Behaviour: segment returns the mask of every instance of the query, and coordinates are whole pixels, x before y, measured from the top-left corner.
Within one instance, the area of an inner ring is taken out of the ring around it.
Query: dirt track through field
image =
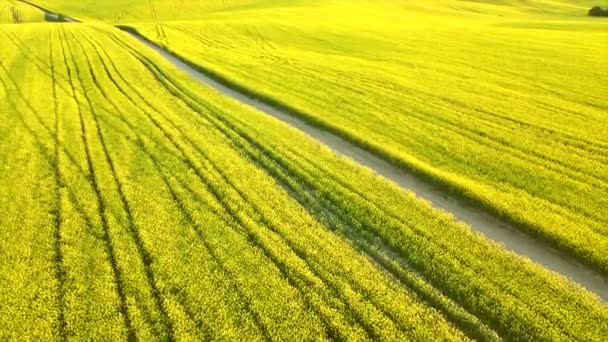
[[[451,213],[457,218],[488,238],[500,243],[513,252],[526,257],[549,269],[562,274],[577,282],[589,290],[598,294],[604,301],[608,301],[608,279],[591,268],[576,261],[572,257],[521,231],[515,227],[447,193],[435,185],[421,179],[415,175],[380,158],[372,153],[357,146],[334,134],[322,129],[271,105],[261,102],[252,96],[247,95],[204,74],[185,63],[164,49],[135,33],[128,32],[134,37],[154,50],[171,63],[198,81],[236,100],[284,122],[308,135],[336,152],[372,169],[379,175],[391,180],[406,190],[411,190],[419,197],[430,201],[434,207]]]
[[[58,13],[53,12],[27,0],[18,0],[18,1],[28,5],[36,8],[41,11],[45,13],[45,20],[54,22],[61,21],[73,23],[78,23],[81,21],[66,16],[62,16]]]

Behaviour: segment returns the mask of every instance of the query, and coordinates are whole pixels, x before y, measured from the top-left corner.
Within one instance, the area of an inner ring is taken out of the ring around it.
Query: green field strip
[[[62,198],[61,189],[65,186],[61,177],[60,146],[60,142],[59,138],[60,126],[57,89],[57,82],[55,74],[53,42],[52,32],[49,32],[49,51],[50,69],[52,84],[52,92],[53,104],[52,108],[54,119],[54,139],[55,143],[54,152],[54,160],[55,190],[54,195],[55,199],[54,218],[54,260],[56,267],[55,273],[58,283],[57,303],[59,312],[57,321],[58,329],[58,335],[64,339],[66,335],[65,306],[65,290],[66,274],[64,268],[64,259],[62,249],[62,234],[61,229],[63,218]]]

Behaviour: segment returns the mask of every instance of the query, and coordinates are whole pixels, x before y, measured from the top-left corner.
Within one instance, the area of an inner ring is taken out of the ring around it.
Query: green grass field
[[[126,24],[195,65],[246,92],[252,92],[423,177],[555,245],[605,274],[608,269],[608,97],[607,43],[608,22],[585,17],[590,1],[447,1],[440,7],[435,2],[285,1],[109,1],[105,2],[54,0],[34,3],[86,22],[82,24],[13,24],[11,14],[0,28],[0,211],[0,340],[422,340],[563,340],[602,341],[608,334],[608,306],[599,297],[571,281],[509,251],[368,168],[337,154],[294,128],[195,81],[145,45],[109,24]]]

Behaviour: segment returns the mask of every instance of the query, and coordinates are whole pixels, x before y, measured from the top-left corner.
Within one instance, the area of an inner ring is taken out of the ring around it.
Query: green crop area
[[[344,1],[190,0],[32,1],[0,0],[0,341],[98,341],[238,341],[368,340],[378,341],[497,340],[603,341],[608,334],[608,19],[587,17],[591,1]],[[247,104],[247,95],[280,109],[287,115],[387,162],[362,164],[337,152],[336,145],[312,138],[298,124]],[[527,242],[528,254],[518,254],[504,235],[484,235],[494,220]],[[236,95],[209,83],[154,50],[163,49],[240,94]],[[419,184],[426,184],[459,205],[444,207],[426,198]],[[34,4],[84,23],[27,23],[44,20],[46,14]],[[384,177],[386,169],[418,179],[410,186]],[[493,218],[477,223],[470,212]],[[155,47],[120,29],[141,34]],[[572,274],[564,263],[587,271]],[[20,12],[25,20],[13,20],[16,7]]]

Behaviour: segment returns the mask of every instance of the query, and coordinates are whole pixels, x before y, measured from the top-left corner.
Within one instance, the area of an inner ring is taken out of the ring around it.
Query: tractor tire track
[[[63,218],[61,189],[65,187],[61,176],[60,153],[60,141],[59,137],[60,125],[60,116],[58,108],[57,85],[55,74],[53,42],[53,31],[49,31],[49,56],[50,71],[53,83],[52,90],[53,105],[54,125],[54,136],[55,140],[54,157],[55,192],[54,196],[56,205],[54,213],[54,262],[56,266],[56,276],[58,283],[58,292],[57,296],[58,308],[58,332],[60,339],[65,340],[67,337],[66,332],[65,309],[65,284],[66,274],[63,269],[62,236],[62,222]]]
[[[459,136],[469,141],[487,148],[493,148],[494,151],[503,152],[510,157],[518,161],[530,162],[541,165],[547,170],[569,178],[573,181],[588,185],[600,186],[608,189],[608,181],[594,174],[586,173],[575,166],[568,164],[564,161],[546,154],[541,153],[535,149],[516,145],[503,138],[499,138],[475,128],[460,124],[460,117],[477,120],[483,120],[477,116],[459,111],[456,117],[451,113],[442,117],[434,116],[416,110],[412,110],[407,113],[409,118],[418,121],[417,125],[409,124],[410,128],[424,126],[431,127],[436,131],[447,131],[455,136]],[[424,102],[414,97],[409,100],[417,103],[421,106],[439,108],[439,105]],[[444,102],[446,100],[436,95],[416,90],[417,95],[423,94],[425,98],[436,98]],[[498,129],[505,129],[495,122],[484,120],[484,124],[488,124]],[[568,205],[561,203],[562,207],[573,210]],[[372,80],[366,80],[366,85],[374,84]],[[602,163],[590,158],[589,162]],[[441,107],[442,111],[447,114],[445,107]],[[400,92],[394,96],[404,96]],[[460,103],[457,108],[463,107]],[[575,152],[580,154],[580,149]],[[476,109],[479,113],[482,109]],[[484,113],[490,115],[490,111]]]
[[[141,235],[133,217],[132,211],[129,205],[123,189],[123,185],[119,179],[115,167],[115,163],[112,159],[107,148],[106,139],[100,128],[97,114],[94,106],[87,92],[85,91],[85,98],[91,111],[97,136],[98,136],[103,151],[105,164],[109,167],[113,178],[113,181],[120,198],[122,208],[127,215],[127,226],[129,234],[135,244],[138,256],[143,265],[148,285],[151,289],[154,302],[161,315],[161,323],[167,331],[169,335],[166,340],[173,341],[176,339],[172,322],[163,303],[161,292],[156,285],[156,279],[151,267],[153,260],[151,253],[146,249]],[[86,50],[77,38],[73,34],[74,41],[78,42],[86,59],[89,72],[96,86],[100,89],[98,82],[94,73],[92,65]],[[81,68],[74,62],[80,83],[83,87]],[[158,331],[160,337],[163,331]]]
[[[61,42],[62,52],[66,69],[67,70],[73,97],[77,104],[80,123],[82,143],[85,149],[88,168],[88,172],[93,188],[95,194],[98,214],[104,234],[104,242],[106,251],[108,256],[114,279],[115,287],[119,301],[119,308],[127,333],[128,340],[132,341],[136,340],[136,335],[128,311],[128,306],[125,293],[122,282],[123,276],[118,264],[115,252],[115,247],[111,237],[109,224],[105,215],[105,205],[102,198],[102,192],[98,183],[96,174],[94,170],[89,139],[87,137],[87,131],[82,112],[82,105],[79,100],[75,90],[74,81],[74,77],[67,61],[68,57],[66,51],[65,43],[70,54],[70,59],[76,63],[63,27],[61,27],[63,35]]]
[[[134,126],[118,116],[113,117],[118,119],[129,128],[134,135],[135,133],[137,147],[143,152],[152,164],[156,172],[160,177],[172,200],[178,209],[181,215],[198,236],[205,249],[210,256],[212,261],[220,270],[225,278],[231,285],[230,287],[234,290],[238,297],[242,299],[241,303],[254,319],[257,327],[262,333],[266,340],[271,340],[270,335],[259,316],[251,307],[248,297],[240,290],[238,286],[232,278],[231,273],[225,266],[214,250],[208,242],[203,232],[204,228],[199,225],[190,213],[187,206],[178,194],[168,177],[172,177],[162,170],[161,161],[157,159],[147,147],[146,143],[142,139],[143,135]],[[193,321],[202,328],[208,326],[199,320]],[[188,316],[195,316],[190,308]],[[211,330],[204,330],[205,334],[209,334]],[[185,306],[184,301],[181,306]],[[112,125],[106,122],[110,126]]]
[[[192,308],[189,304],[189,300],[186,294],[181,291],[177,288],[173,287],[169,290],[173,297],[184,311],[189,320],[194,323],[201,332],[202,335],[201,338],[202,341],[211,341],[218,338],[211,333],[213,330],[211,326],[202,320],[197,318],[196,310]]]
[[[55,162],[54,154],[55,152],[54,148],[57,147],[57,142],[51,150],[41,141],[49,139],[39,135],[34,128],[25,121],[25,114],[20,111],[17,104],[13,101],[11,101],[12,106],[20,122],[35,141],[36,147],[46,160],[52,170]],[[76,196],[73,192],[66,188],[68,192],[68,199],[70,200],[70,204],[74,205],[77,210],[77,212],[88,224],[87,226],[93,227],[91,219],[85,212],[83,208],[79,203]],[[92,186],[84,170],[78,167],[78,165],[75,161],[75,159],[68,159],[71,161],[70,165],[76,168],[80,172],[79,175],[87,181]],[[27,102],[16,83],[11,79],[13,86],[17,93],[22,99],[23,102],[27,104]],[[6,90],[10,89],[1,76],[0,78],[0,82]],[[9,76],[8,72],[0,60],[0,68]],[[67,155],[67,151],[63,149],[59,150]],[[38,123],[42,125],[39,120]],[[37,113],[33,116],[36,117]]]
[[[9,30],[4,30],[4,31],[11,42],[20,52],[20,56],[21,56],[30,61],[41,73],[46,75],[50,78],[54,77],[49,71],[51,64],[40,57],[25,44],[19,40],[19,39],[14,33]],[[64,75],[56,73],[54,76],[56,80],[60,79],[67,84],[69,84],[69,80]],[[69,94],[72,92],[68,88],[61,85],[57,82],[57,87],[58,87],[66,93],[64,94]],[[0,29],[2,29],[2,25],[0,25]]]

